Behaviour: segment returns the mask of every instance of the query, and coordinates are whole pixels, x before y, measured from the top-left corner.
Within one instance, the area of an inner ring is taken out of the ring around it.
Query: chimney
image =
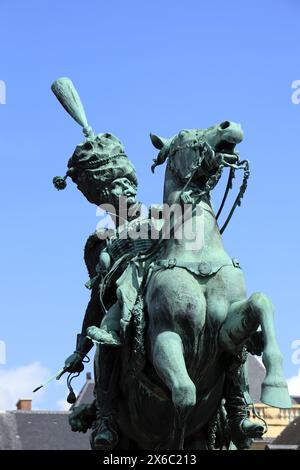
[[[86,375],[86,380],[88,381],[92,380],[91,372],[87,372]]]
[[[26,398],[22,398],[24,399],[19,399],[16,405],[17,409],[17,410],[24,411],[31,411],[32,407],[32,399]]]

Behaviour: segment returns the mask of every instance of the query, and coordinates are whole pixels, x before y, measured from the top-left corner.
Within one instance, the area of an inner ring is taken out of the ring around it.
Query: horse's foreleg
[[[169,440],[170,449],[182,449],[184,440],[186,420],[189,412],[196,405],[196,388],[186,369],[193,361],[198,350],[199,340],[204,327],[206,312],[206,303],[204,295],[197,281],[190,273],[183,269],[177,267],[156,272],[151,279],[148,286],[146,300],[149,318],[149,326],[147,331],[148,348],[150,359],[158,375],[171,392],[173,404],[175,408],[173,434]]]
[[[260,324],[261,325],[264,341],[263,358],[263,362],[266,368],[266,376],[262,384],[262,388],[261,401],[271,406],[282,408],[291,408],[291,401],[288,392],[287,385],[283,375],[282,362],[282,355],[280,351],[276,340],[273,315],[273,305],[266,295],[262,293],[255,293],[249,299],[241,301],[235,302],[230,306],[228,316],[223,325],[220,332],[220,345],[226,350],[232,353],[236,353],[242,346],[251,334],[255,332]]]
[[[177,409],[186,409],[195,405],[196,401],[196,389],[194,384],[188,374],[184,358],[182,341],[180,337],[177,333],[170,331],[165,331],[158,334],[154,341],[152,352],[152,361],[157,373],[172,392],[172,401]]]
[[[180,337],[177,333],[170,331],[165,331],[158,334],[154,341],[152,353],[152,361],[157,373],[168,387],[172,394],[172,400],[175,407],[174,423],[173,428],[173,434],[168,444],[170,449],[183,449],[186,421],[189,411],[196,403],[196,388],[188,374],[184,358],[182,341]]]

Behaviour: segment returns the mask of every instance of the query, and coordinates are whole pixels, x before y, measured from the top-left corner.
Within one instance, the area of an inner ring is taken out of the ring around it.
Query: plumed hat
[[[109,186],[116,179],[125,177],[130,180],[133,185],[137,187],[137,179],[135,169],[125,153],[123,145],[119,139],[110,133],[106,133],[95,135],[87,122],[86,116],[79,96],[70,79],[66,78],[62,78],[57,80],[53,83],[51,88],[55,95],[69,114],[83,127],[83,132],[87,138],[86,141],[78,145],[68,162],[68,170],[64,177],[57,176],[52,179],[55,187],[60,190],[66,188],[66,178],[69,177],[76,183],[78,188],[90,202],[98,205],[102,203],[109,202]]]

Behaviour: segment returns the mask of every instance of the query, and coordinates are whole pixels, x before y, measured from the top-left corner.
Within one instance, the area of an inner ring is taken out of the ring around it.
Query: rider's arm
[[[91,297],[87,307],[82,325],[81,333],[77,335],[76,348],[73,354],[72,354],[65,360],[65,365],[71,364],[68,369],[71,372],[78,372],[82,370],[82,362],[84,358],[89,352],[93,348],[93,343],[90,339],[86,337],[86,331],[89,326],[97,325],[100,324],[101,316],[102,318],[101,312],[102,310],[99,299],[99,285],[97,281],[93,287],[91,293]]]
[[[65,362],[65,365],[71,364],[68,369],[71,372],[80,372],[83,370],[83,366],[82,362],[85,357],[93,347],[93,343],[90,339],[86,337],[86,331],[88,327],[95,325],[99,326],[103,315],[103,311],[99,297],[99,286],[103,273],[97,271],[97,268],[101,252],[106,248],[106,241],[99,239],[97,235],[93,234],[87,240],[84,250],[84,259],[90,278],[94,282],[91,282],[91,297],[85,312],[85,314],[82,325],[81,333],[77,335],[76,348],[73,354],[68,357]]]
[[[102,312],[102,307],[100,303],[99,296],[99,283],[97,282],[92,286],[91,296],[90,300],[86,309],[85,315],[83,320],[81,334],[77,335],[77,343],[76,350],[80,351],[86,355],[92,349],[93,343],[90,339],[86,337],[86,332],[88,327],[95,325],[99,326],[103,315]]]

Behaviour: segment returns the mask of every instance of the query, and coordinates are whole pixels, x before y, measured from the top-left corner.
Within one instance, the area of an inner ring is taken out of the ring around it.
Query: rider
[[[75,151],[68,163],[68,174],[76,184],[78,188],[90,202],[98,205],[106,203],[112,204],[116,209],[116,226],[121,227],[118,210],[119,206],[118,201],[121,196],[127,196],[128,209],[133,208],[136,204],[136,194],[137,180],[134,168],[124,152],[124,148],[119,140],[110,134],[101,134],[76,147]],[[107,343],[114,346],[120,345],[119,331],[108,331],[105,327],[96,331],[96,339],[105,344],[96,349],[101,358],[101,371],[96,368],[95,381],[95,393],[96,401],[92,407],[96,414],[92,435],[92,447],[100,449],[112,449],[116,446],[118,439],[118,432],[116,420],[116,401],[118,393],[118,366],[119,350],[106,345]],[[86,310],[81,332],[77,337],[76,351],[66,359],[65,363],[68,367],[68,371],[75,372],[82,370],[82,361],[94,344],[87,336],[87,329],[94,325],[99,325],[105,314],[105,309],[100,299],[99,290],[103,279],[111,266],[110,256],[107,251],[107,240],[103,240],[103,232],[101,237],[96,233],[88,238],[85,248],[84,255],[90,278],[91,298]],[[233,439],[238,447],[245,447],[245,441],[259,434],[259,426],[248,419],[248,404],[244,397],[247,391],[242,365],[232,372],[227,374],[224,392],[229,423]],[[115,287],[111,286],[104,297],[105,308],[110,308],[114,303],[117,308]],[[132,210],[132,218],[138,217],[138,210]],[[109,313],[115,312],[116,319],[120,317],[116,307]],[[124,249],[128,251],[128,244],[124,244]],[[110,254],[114,255],[114,250],[110,248]],[[123,254],[119,252],[116,257]]]
[[[140,215],[139,211],[140,205],[136,200],[137,182],[136,172],[132,164],[125,154],[123,145],[115,136],[105,133],[89,139],[82,144],[78,145],[68,163],[67,175],[76,183],[78,188],[90,202],[107,208],[108,203],[115,213],[113,217],[117,231],[126,224]],[[110,307],[116,300],[114,287],[109,289],[104,298],[105,307],[100,300],[99,290],[103,279],[115,259],[128,252],[134,254],[135,247],[126,240],[116,240],[116,243],[109,243],[109,236],[116,235],[115,231],[103,229],[91,235],[87,240],[84,251],[84,257],[90,279],[87,285],[91,290],[91,297],[84,316],[81,333],[77,335],[76,349],[65,361],[68,372],[82,372],[82,362],[93,346],[93,342],[86,336],[88,326],[99,325],[105,313],[105,309]],[[97,348],[97,353],[101,358],[101,372],[96,367],[99,359],[95,357],[95,401],[87,411],[89,424],[91,420],[91,414],[96,413],[97,417],[93,427],[92,440],[92,446],[96,448],[104,446],[115,447],[118,438],[114,415],[114,391],[117,391],[117,385],[112,383],[112,371],[118,358],[118,351],[105,346]],[[58,190],[66,187],[65,178],[56,177],[54,183]],[[143,240],[138,246],[139,251],[147,250],[151,241]],[[107,250],[108,244],[110,249],[110,256]],[[103,340],[107,339],[104,332]],[[122,218],[127,215],[127,221]]]

